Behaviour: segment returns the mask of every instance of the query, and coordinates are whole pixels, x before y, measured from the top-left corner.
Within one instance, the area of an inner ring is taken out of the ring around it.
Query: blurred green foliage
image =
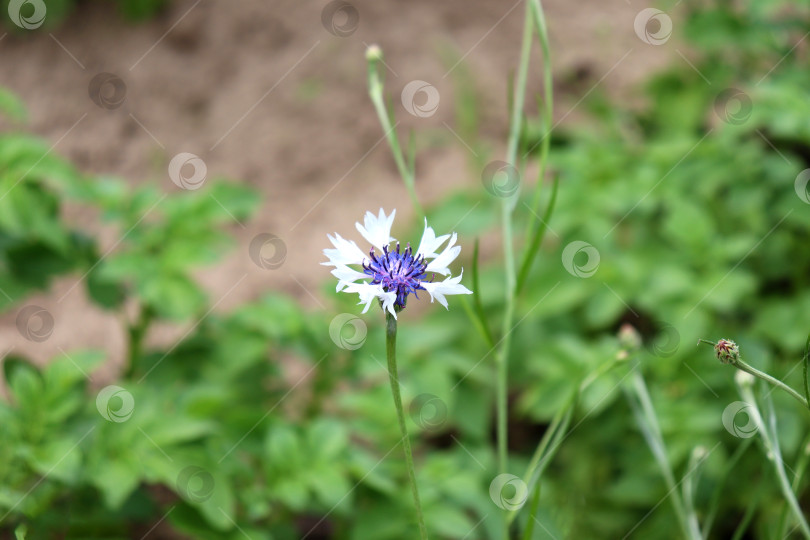
[[[736,338],[746,359],[800,387],[798,370],[810,307],[807,204],[795,193],[794,179],[810,162],[807,50],[796,46],[810,20],[807,5],[754,1],[698,6],[686,1],[673,16],[681,37],[691,44],[690,64],[678,61],[645,83],[643,106],[623,109],[595,91],[582,103],[592,115],[588,125],[554,133],[551,165],[561,178],[556,214],[518,306],[513,340],[510,431],[511,466],[519,476],[553,416],[586,377],[618,354],[617,329],[625,322],[637,327],[646,343],[639,353],[597,379],[580,398],[571,429],[544,476],[534,538],[673,538],[677,526],[661,476],[620,389],[636,361],[647,379],[674,475],[683,479],[696,446],[709,452],[695,489],[698,518],[706,520],[714,499],[719,507],[710,536],[772,538],[784,508],[775,477],[757,445],[729,434],[720,419],[726,406],[736,400],[732,370],[693,345],[698,338]],[[17,132],[0,136],[0,290],[0,308],[7,311],[58,276],[78,277],[91,300],[127,321],[129,358],[123,374],[105,398],[86,379],[105,359],[102,353],[72,350],[40,369],[17,355],[2,361],[9,399],[0,403],[0,530],[29,538],[139,538],[156,526],[200,539],[399,539],[413,529],[412,509],[384,364],[382,317],[369,316],[366,340],[354,351],[330,327],[335,313],[358,311],[351,298],[337,298],[330,314],[305,312],[292,300],[272,294],[224,314],[214,313],[192,270],[218,260],[231,242],[224,228],[234,217],[247,220],[256,209],[257,195],[233,182],[213,182],[205,189],[166,195],[150,184],[135,188],[112,178],[86,178],[35,138]],[[495,474],[493,415],[494,366],[485,341],[473,334],[463,310],[433,307],[423,316],[403,312],[399,331],[403,397],[410,406],[418,479],[432,538],[498,538],[497,513],[488,490]],[[474,180],[474,188],[452,196],[429,212],[435,230],[457,229],[467,244],[494,228],[497,202]],[[806,413],[776,393],[782,449],[790,465],[806,446]],[[91,209],[124,238],[105,252],[93,235],[66,222],[62,210],[66,203]],[[575,277],[562,264],[563,247],[579,239],[597,249],[601,262],[591,278]],[[191,331],[174,347],[147,350],[142,341],[151,326],[163,320],[192,323]],[[497,264],[483,264],[480,295],[487,315],[499,320],[503,271]],[[17,122],[26,115],[16,98],[2,92],[0,108]],[[521,140],[525,151],[537,146],[543,123],[532,119]],[[460,108],[466,136],[478,128],[476,111]],[[418,224],[394,236],[418,238]],[[810,505],[803,480],[799,485],[799,501]],[[467,92],[464,107],[475,107],[474,95]]]
[[[23,32],[27,29],[33,29],[41,26],[52,28],[62,24],[65,20],[75,9],[80,0],[6,0],[3,4],[2,18],[4,24],[7,28]],[[130,21],[141,21],[155,16],[167,6],[169,0],[112,0],[120,13]]]

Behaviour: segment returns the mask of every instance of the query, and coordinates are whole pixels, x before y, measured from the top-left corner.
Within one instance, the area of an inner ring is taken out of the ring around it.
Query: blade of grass
[[[473,292],[474,290],[473,298],[475,313],[485,336],[487,343],[492,347],[496,346],[493,336],[486,319],[480,295],[481,293],[479,274],[479,240],[477,237],[474,242],[472,266]]]
[[[530,270],[543,239],[547,228],[547,224],[550,219],[553,212],[557,197],[559,182],[559,177],[555,175],[553,182],[551,196],[541,221],[537,222],[530,241],[524,253],[522,262],[516,285],[515,294],[518,295],[524,286]]]

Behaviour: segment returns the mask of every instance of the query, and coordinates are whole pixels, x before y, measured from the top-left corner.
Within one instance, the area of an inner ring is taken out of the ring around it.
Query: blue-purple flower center
[[[372,277],[371,284],[381,284],[386,292],[396,292],[395,307],[401,309],[405,307],[408,295],[412,293],[416,296],[416,290],[425,290],[421,283],[426,277],[425,271],[427,264],[422,255],[414,255],[409,243],[404,251],[400,251],[400,246],[398,242],[395,251],[389,251],[387,246],[383,247],[383,254],[379,256],[375,255],[373,247],[370,251],[370,260],[367,264],[363,263],[364,273]]]

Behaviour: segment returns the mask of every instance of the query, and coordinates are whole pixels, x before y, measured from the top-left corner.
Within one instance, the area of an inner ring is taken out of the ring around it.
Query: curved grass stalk
[[[765,398],[768,409],[768,423],[766,424],[756,401],[751,383],[738,384],[739,394],[749,407],[748,414],[754,421],[757,427],[757,431],[761,438],[768,458],[773,464],[784,497],[800,528],[804,537],[810,540],[810,527],[799,505],[785,471],[783,460],[779,444],[776,423],[776,418],[771,398],[767,393]]]
[[[379,64],[382,58],[382,51],[377,47],[371,46],[367,51],[367,66],[368,88],[369,94],[391,150],[399,173],[403,180],[414,208],[421,217],[425,218],[425,213],[418,199],[415,189],[415,173],[414,162],[415,154],[412,136],[409,145],[408,157],[403,153],[391,114],[385,105],[383,77],[380,73]]]
[[[654,409],[643,377],[636,367],[633,369],[632,384],[623,388],[639,427],[654,457],[668,488],[669,497],[671,501],[684,537],[693,540],[702,540],[702,536],[694,510],[684,503],[680,494],[677,489],[678,485],[668,459],[665,445]]]

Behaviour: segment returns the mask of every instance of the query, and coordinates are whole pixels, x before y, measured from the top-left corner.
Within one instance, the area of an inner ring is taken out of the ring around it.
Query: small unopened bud
[[[366,59],[369,61],[378,61],[382,59],[382,50],[377,44],[371,44],[366,50]]]
[[[734,341],[724,339],[720,339],[714,347],[717,357],[723,364],[732,364],[737,362],[740,358],[739,349],[737,345]]]
[[[755,381],[755,377],[747,372],[739,370],[735,375],[735,380],[737,384],[741,387],[752,387]]]
[[[641,337],[635,327],[628,323],[624,323],[620,328],[618,332],[618,338],[621,348],[627,351],[633,351],[641,347],[642,341]]]

